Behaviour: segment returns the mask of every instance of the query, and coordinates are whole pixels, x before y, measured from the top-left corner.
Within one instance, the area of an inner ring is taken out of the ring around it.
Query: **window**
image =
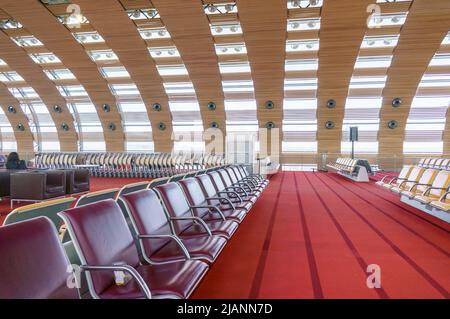
[[[190,82],[182,82],[184,83],[176,82],[170,82],[168,83],[164,83],[164,87],[166,92],[168,95],[187,94],[195,94],[195,90],[192,83]]]
[[[251,71],[250,67],[249,62],[226,62],[222,63],[219,63],[219,67],[220,71],[222,74],[235,73],[250,73]]]
[[[69,86],[59,86],[57,87],[61,95],[65,97],[83,97],[88,96],[88,93],[87,93],[82,85],[73,85]]]
[[[318,82],[317,78],[307,78],[303,79],[285,79],[284,86],[284,90],[287,91],[308,90],[316,90],[317,88]]]
[[[39,96],[36,92],[32,87],[22,87],[20,88],[8,88],[15,98],[20,99],[28,99],[39,98]]]
[[[131,77],[125,67],[121,66],[117,66],[119,67],[102,67],[101,69],[102,75],[106,78],[122,78]]]
[[[52,80],[60,80],[75,79],[75,77],[73,73],[68,69],[52,69],[50,70],[44,70],[44,71],[48,78],[49,78]]]
[[[0,20],[0,28],[3,29],[19,29],[23,27],[21,23],[12,19],[2,19],[4,20]]]
[[[450,87],[450,75],[444,74],[425,74],[422,78],[422,79],[419,85],[421,87]]]
[[[299,60],[286,60],[285,69],[285,71],[294,71],[313,70],[317,70],[318,68],[318,59],[301,59]]]
[[[16,72],[14,71],[8,71],[10,72],[6,72],[0,73],[0,81],[3,82],[24,81],[24,79]]]
[[[391,65],[392,56],[370,56],[368,57],[358,57],[354,67],[357,68],[387,68]]]
[[[352,89],[356,89],[375,88],[384,88],[386,80],[387,80],[387,76],[356,76],[352,76],[349,88]]]
[[[113,94],[117,96],[123,96],[136,95],[140,95],[140,93],[137,88],[135,84],[113,84],[109,86]]]
[[[431,61],[429,65],[432,66],[443,66],[450,65],[450,54],[436,54]]]
[[[183,64],[179,64],[181,65],[157,65],[157,69],[160,75],[162,76],[181,75],[188,75],[188,72],[186,68]]]
[[[254,90],[253,80],[247,80],[245,81],[224,81],[222,82],[223,92],[230,93],[249,92],[253,92]]]

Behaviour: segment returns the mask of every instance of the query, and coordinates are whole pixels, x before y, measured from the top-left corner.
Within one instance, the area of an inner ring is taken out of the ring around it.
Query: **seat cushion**
[[[415,196],[414,199],[422,203],[427,204],[431,203],[431,202],[439,199],[439,197],[435,196],[427,196],[417,195],[419,196]]]
[[[196,260],[186,260],[188,261],[176,262],[160,265],[139,265],[136,269],[150,288],[153,298],[188,298],[207,271],[209,266],[202,261]],[[123,286],[112,285],[100,295],[101,298],[110,299],[118,298],[129,299],[145,298],[136,280],[132,280]]]
[[[450,211],[450,202],[434,201],[433,201],[429,204],[434,207],[447,212]]]
[[[220,209],[223,214],[227,220],[231,220],[235,221],[239,223],[245,218],[247,211],[244,209],[233,209],[229,206],[223,205]],[[220,215],[216,212],[212,213],[206,213],[206,214],[202,216],[202,219],[206,221],[219,220],[223,220]]]
[[[206,221],[207,226],[208,226],[213,234],[216,234],[224,237],[228,239],[230,239],[234,233],[237,229],[239,224],[237,222],[229,220],[224,221],[222,220],[215,220],[211,221]]]

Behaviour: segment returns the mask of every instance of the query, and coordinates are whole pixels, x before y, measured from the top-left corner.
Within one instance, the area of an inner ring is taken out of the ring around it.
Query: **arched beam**
[[[288,12],[286,0],[267,0],[263,3],[259,0],[237,0],[238,13],[247,49],[248,58],[251,66],[252,76],[254,82],[255,96],[257,104],[257,115],[260,128],[265,128],[266,123],[270,121],[274,123],[276,128],[280,130],[276,141],[272,141],[268,133],[267,145],[260,138],[260,153],[267,154],[278,153],[281,149],[285,69],[285,51],[287,32],[287,16]],[[265,103],[270,100],[275,104],[274,109],[265,109]]]
[[[12,70],[16,71],[25,81],[27,85],[33,88],[47,108],[53,121],[57,131],[61,151],[78,151],[77,134],[73,122],[73,118],[66,104],[65,100],[60,94],[54,83],[45,75],[41,67],[34,62],[24,49],[18,46],[4,33],[0,31],[0,58],[4,60]],[[61,113],[53,112],[53,105],[59,105],[63,109]],[[62,123],[69,125],[69,131],[64,131],[61,127]]]
[[[126,12],[118,1],[104,0],[90,1],[92,0],[81,0],[76,3],[80,5],[82,12],[87,18],[91,24],[100,34],[104,39],[109,47],[114,51],[123,65],[127,70],[138,89],[145,105],[146,105],[148,116],[151,124],[155,151],[160,152],[171,152],[173,147],[172,132],[172,119],[168,102],[168,98],[163,85],[163,81],[157,70],[156,65],[150,55],[146,44],[139,34],[137,28],[128,16]],[[154,103],[159,103],[162,107],[161,111],[155,111],[152,107]],[[158,128],[160,121],[166,125],[166,129],[163,131]]]
[[[344,0],[340,1],[324,1],[321,17],[321,27],[319,32],[320,38],[318,78],[317,100],[318,104],[317,113],[317,129],[318,153],[340,153],[341,149],[342,129],[345,107],[350,82],[363,38],[366,31],[368,14],[366,10],[368,5],[375,3],[375,0]],[[336,107],[331,109],[327,108],[328,99],[335,99]],[[333,121],[335,125],[334,129],[327,129],[324,124],[328,121]]]
[[[395,156],[402,158],[406,124],[412,102],[415,96],[422,77],[435,53],[439,48],[450,27],[450,2],[446,0],[429,1],[425,0],[415,0],[411,6],[406,21],[401,30],[399,41],[395,49],[392,64],[388,71],[388,78],[383,93],[383,104],[380,112],[379,145],[380,164],[392,168],[395,163],[387,158]],[[392,100],[398,97],[402,99],[402,105],[397,108],[391,107]],[[387,123],[392,120],[398,121],[397,129],[389,129]]]
[[[18,21],[44,44],[48,50],[54,53],[73,74],[84,87],[97,110],[98,115],[103,127],[103,129],[107,151],[123,151],[125,138],[120,114],[116,106],[116,101],[108,86],[107,82],[101,75],[95,63],[89,58],[82,45],[76,41],[69,30],[55,18],[51,12],[40,2],[33,0],[25,0],[18,2],[14,0],[0,0],[0,7],[16,20]],[[110,112],[103,112],[102,107],[103,104],[109,104],[111,108]],[[107,128],[110,122],[114,123],[116,128],[113,132]]]
[[[152,2],[158,11],[176,46],[187,69],[191,80],[195,89],[197,98],[200,106],[200,110],[204,129],[210,128],[212,122],[217,122],[223,135],[226,136],[226,120],[224,104],[224,95],[222,90],[221,75],[219,70],[218,61],[208,19],[204,12],[202,2],[198,0],[186,0],[182,2],[182,8],[180,8],[180,1],[176,0],[153,0]],[[209,102],[214,102],[216,105],[216,110],[212,111],[207,108]]]
[[[443,140],[444,144],[443,149],[443,154],[449,156],[450,154],[450,106],[447,108],[446,119],[446,124],[445,129],[443,133]],[[449,100],[449,105],[450,105],[450,101]]]
[[[29,125],[29,121],[27,117],[20,106],[19,102],[10,92],[7,87],[2,84],[0,86],[0,104],[4,113],[13,129],[16,142],[17,142],[17,150],[23,157],[25,154],[30,155],[34,155],[33,139],[33,135],[30,129]],[[12,106],[16,109],[16,113],[12,113],[8,112],[8,106]],[[22,131],[17,129],[17,124],[23,124],[26,130]]]

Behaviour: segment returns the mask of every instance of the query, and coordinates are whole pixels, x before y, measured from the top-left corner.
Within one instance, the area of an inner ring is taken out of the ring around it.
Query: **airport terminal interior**
[[[0,0],[0,299],[450,299],[450,0],[25,0]]]

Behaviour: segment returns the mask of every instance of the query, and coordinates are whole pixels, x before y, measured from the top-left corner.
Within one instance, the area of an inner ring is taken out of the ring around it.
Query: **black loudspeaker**
[[[350,127],[350,133],[349,137],[351,142],[359,141],[358,140],[358,127]]]

